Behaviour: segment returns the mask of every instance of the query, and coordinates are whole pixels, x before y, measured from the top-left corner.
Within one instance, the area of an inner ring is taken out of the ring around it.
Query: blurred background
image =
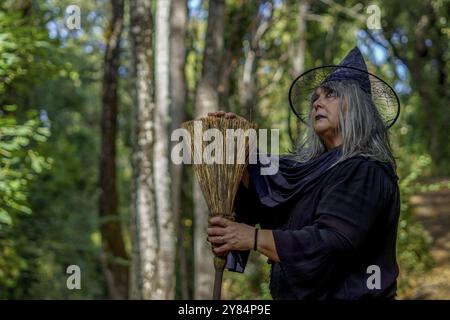
[[[364,55],[370,71],[384,79],[396,89],[401,101],[401,115],[390,134],[397,161],[402,197],[401,218],[398,235],[399,299],[450,299],[450,94],[449,89],[450,0],[408,0],[359,1],[335,0],[270,0],[3,0],[0,4],[0,299],[7,299],[182,299],[209,299],[212,295],[213,268],[211,251],[205,240],[207,209],[189,166],[174,166],[170,160],[170,134],[183,121],[199,117],[213,110],[229,110],[246,117],[263,128],[280,128],[281,152],[287,152],[304,129],[289,110],[288,92],[291,82],[305,70],[325,64],[336,64],[356,45]],[[270,299],[268,288],[269,266],[263,257],[252,253],[245,274],[225,273],[223,299]],[[81,288],[69,289],[70,265],[79,266]]]

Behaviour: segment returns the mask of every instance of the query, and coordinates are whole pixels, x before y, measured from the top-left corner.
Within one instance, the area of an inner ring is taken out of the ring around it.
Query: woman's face
[[[339,118],[338,114],[341,100],[333,89],[325,87],[318,87],[315,91],[312,97],[312,121],[313,127],[317,135],[327,144],[334,144],[329,140],[334,140],[339,134]]]

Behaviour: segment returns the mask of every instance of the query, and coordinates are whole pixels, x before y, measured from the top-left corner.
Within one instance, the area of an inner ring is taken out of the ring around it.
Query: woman
[[[235,201],[236,222],[218,217],[211,218],[207,233],[209,242],[215,246],[214,253],[218,255],[228,254],[227,269],[243,273],[250,249],[254,249],[267,257],[272,266],[270,286],[273,299],[361,299],[366,298],[395,299],[398,270],[396,259],[396,240],[400,205],[395,163],[389,144],[387,130],[398,118],[399,104],[388,99],[396,96],[392,89],[383,81],[368,72],[360,51],[355,47],[338,66],[317,68],[305,73],[296,80],[290,90],[290,102],[295,114],[310,127],[303,142],[294,154],[280,158],[278,173],[272,176],[259,175],[260,164],[249,165],[247,179],[243,179]],[[215,112],[208,115],[232,117],[237,115],[221,112]],[[306,96],[310,106],[307,110],[301,102]],[[261,230],[255,228],[256,223],[260,225]],[[392,105],[396,108],[392,114]]]

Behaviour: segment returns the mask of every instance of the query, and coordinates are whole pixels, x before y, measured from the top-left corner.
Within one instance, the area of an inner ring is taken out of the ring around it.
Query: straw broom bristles
[[[249,140],[244,136],[239,138],[244,139],[244,143],[240,143],[238,137],[233,136],[234,149],[227,148],[227,142],[230,143],[230,137],[227,138],[227,129],[231,129],[235,130],[240,129],[245,133],[249,129],[257,129],[256,125],[239,118],[205,117],[198,120],[189,121],[182,124],[182,127],[186,129],[190,133],[191,139],[191,159],[201,160],[201,163],[193,163],[194,172],[205,198],[209,211],[209,217],[216,216],[221,216],[234,221],[233,210],[234,201],[243,173],[248,163],[249,151]],[[223,142],[218,151],[214,156],[218,157],[222,156],[223,163],[204,163],[204,159],[203,155],[207,146],[213,142],[209,141],[203,141],[203,133],[200,139],[200,148],[196,147],[196,142],[193,140],[195,136],[195,121],[201,121],[202,127],[202,133],[209,129],[215,129],[219,130],[223,138]],[[222,257],[214,256],[214,265],[216,272],[213,299],[220,299],[222,277],[226,262],[226,257]],[[232,159],[232,163],[227,163],[229,159]],[[230,151],[233,151],[233,158],[231,156]]]
[[[248,162],[249,150],[249,146],[248,139],[245,139],[245,143],[239,143],[238,138],[233,138],[234,144],[234,155],[232,164],[226,164],[227,150],[226,146],[227,136],[226,129],[241,129],[245,132],[248,129],[256,129],[256,125],[238,118],[206,117],[198,120],[189,121],[182,124],[182,127],[188,130],[191,136],[194,137],[194,121],[201,121],[203,131],[210,129],[217,129],[221,132],[224,139],[221,151],[223,155],[223,163],[219,164],[218,163],[208,164],[204,163],[198,164],[193,164],[194,171],[203,193],[211,216],[221,215],[232,219],[232,214],[235,196],[243,174]],[[201,140],[201,148],[194,148],[195,143],[192,140],[191,147],[193,158],[204,160],[203,156],[206,146],[212,142]],[[239,159],[244,159],[244,163],[240,162]]]

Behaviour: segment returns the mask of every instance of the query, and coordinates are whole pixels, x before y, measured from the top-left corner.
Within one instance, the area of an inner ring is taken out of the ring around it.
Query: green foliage
[[[27,258],[20,253],[19,243],[23,241],[24,235],[20,234],[14,235],[20,222],[24,218],[24,214],[28,215],[32,213],[32,206],[30,202],[30,189],[33,183],[43,174],[51,169],[52,159],[42,155],[41,149],[44,143],[48,140],[50,133],[48,128],[44,127],[34,111],[27,114],[29,118],[24,124],[18,124],[13,114],[16,110],[15,106],[8,105],[2,108],[6,114],[0,115],[0,240],[0,298],[7,298],[9,291],[17,287],[19,279],[23,274],[30,262]],[[24,248],[27,242],[23,242]]]
[[[28,87],[35,81],[47,77],[56,72],[58,66],[54,62],[56,58],[52,50],[53,44],[48,38],[48,34],[44,30],[40,29],[26,21],[21,12],[12,12],[9,10],[0,10],[0,94],[3,94],[11,89],[18,90],[24,89]]]
[[[414,219],[409,202],[411,196],[419,191],[426,189],[436,189],[437,185],[425,185],[418,183],[418,179],[430,165],[431,161],[430,157],[426,155],[419,156],[410,162],[406,162],[406,155],[399,164],[399,171],[405,171],[410,172],[402,178],[399,185],[401,193],[401,215],[398,229],[397,256],[400,269],[399,284],[399,296],[404,295],[411,289],[414,278],[422,274],[428,270],[433,266],[433,260],[429,253],[429,249],[432,241],[420,223]]]
[[[71,1],[41,1],[26,14],[15,8],[16,2],[2,2],[0,20],[0,73],[8,77],[0,83],[1,92],[0,101],[3,105],[12,104],[18,105],[15,111],[3,106],[0,129],[9,135],[7,139],[1,139],[2,146],[7,143],[8,158],[1,155],[2,188],[14,179],[20,181],[11,184],[18,189],[11,195],[2,191],[0,197],[2,210],[5,196],[10,196],[17,204],[15,210],[8,208],[7,212],[13,225],[0,230],[0,299],[45,298],[49,299],[106,298],[103,275],[100,260],[100,240],[97,218],[98,127],[99,111],[99,77],[102,64],[101,41],[97,42],[91,32],[89,21],[83,19],[84,33],[77,39],[76,34],[67,33],[62,46],[59,38],[51,41],[46,25],[49,21],[60,26],[62,21],[57,17]],[[80,265],[82,290],[68,290],[66,286],[66,267],[73,264]],[[78,4],[86,12],[96,6],[91,2],[81,0]],[[36,107],[41,110],[43,127],[35,112]],[[86,46],[91,46],[92,54],[86,55]],[[122,153],[121,162],[128,157],[128,153]],[[19,208],[30,214],[19,214]],[[8,180],[3,179],[4,172],[8,174]],[[47,136],[51,126],[52,136]],[[121,208],[128,206],[125,200]],[[2,165],[8,161],[8,168]]]
[[[232,272],[226,272],[224,280],[224,295],[225,299],[262,300],[270,300],[272,299],[269,288],[270,270],[270,266],[267,262],[266,258],[258,254],[251,254],[244,274]]]
[[[36,150],[37,145],[46,141],[49,135],[49,130],[41,126],[40,122],[35,116],[23,124],[18,124],[12,115],[0,116],[0,225],[0,230],[6,225],[12,225],[13,221],[13,217],[15,213],[23,213],[30,214],[31,210],[27,202],[27,192],[31,181],[35,180],[37,175],[50,168],[51,160],[42,156]],[[8,112],[14,112],[15,106],[5,106],[4,110]]]

